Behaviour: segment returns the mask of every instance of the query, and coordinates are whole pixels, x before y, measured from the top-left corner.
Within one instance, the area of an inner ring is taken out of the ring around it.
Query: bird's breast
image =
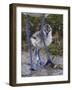
[[[48,35],[48,36],[45,41],[46,46],[49,46],[52,42],[52,35],[51,31]]]
[[[35,34],[30,38],[32,39],[30,39],[33,46],[39,48],[43,48],[44,46],[44,44],[43,39],[42,41],[40,37],[39,37]],[[52,32],[49,32],[48,36],[46,37],[44,41],[45,41],[46,46],[49,46],[52,42]]]

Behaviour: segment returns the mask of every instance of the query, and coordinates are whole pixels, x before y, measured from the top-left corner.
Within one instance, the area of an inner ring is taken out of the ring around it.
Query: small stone
[[[31,73],[30,67],[31,69],[30,65],[24,64],[22,64],[22,68],[21,73],[22,71],[22,76],[30,75]]]

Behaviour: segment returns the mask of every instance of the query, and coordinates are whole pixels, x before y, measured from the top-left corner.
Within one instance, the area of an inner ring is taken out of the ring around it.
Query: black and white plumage
[[[49,24],[45,24],[43,27],[43,35],[45,42],[46,46],[49,46],[51,44],[52,40],[52,29],[50,25]],[[40,36],[41,32],[39,31],[35,32],[32,36],[31,39],[30,39],[33,46],[39,49],[44,47],[44,44],[41,38],[41,34]]]
[[[43,28],[41,33],[41,30],[34,33],[30,39],[32,44],[34,46],[35,49],[34,49],[34,57],[36,58],[33,60],[34,63],[32,64],[33,67],[32,68],[33,70],[37,70],[37,69],[40,65],[45,65],[46,64],[46,61],[45,60],[41,60],[41,58],[39,52],[41,48],[44,48],[50,45],[52,41],[52,29],[51,26],[49,24],[44,24]],[[44,40],[42,40],[42,36]],[[47,56],[47,60],[48,60],[48,56]],[[49,55],[47,54],[47,55]],[[46,50],[47,51],[47,50]],[[51,61],[50,62],[51,62]]]

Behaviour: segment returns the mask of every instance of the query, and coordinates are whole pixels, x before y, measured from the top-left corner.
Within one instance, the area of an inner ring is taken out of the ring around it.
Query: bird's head
[[[45,24],[43,27],[43,34],[47,37],[50,31],[51,33],[52,31],[52,29],[50,25],[49,24]]]

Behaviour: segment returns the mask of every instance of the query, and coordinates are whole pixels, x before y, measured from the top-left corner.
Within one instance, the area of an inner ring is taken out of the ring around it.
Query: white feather
[[[32,36],[31,39],[30,39],[33,46],[39,48],[43,48],[44,46],[44,44],[39,35],[40,31],[35,32]],[[46,46],[49,46],[51,44],[52,40],[52,29],[51,29],[46,37],[45,31],[44,34],[45,42]],[[50,26],[50,28],[51,28],[51,27]],[[34,37],[36,38],[33,38]]]

